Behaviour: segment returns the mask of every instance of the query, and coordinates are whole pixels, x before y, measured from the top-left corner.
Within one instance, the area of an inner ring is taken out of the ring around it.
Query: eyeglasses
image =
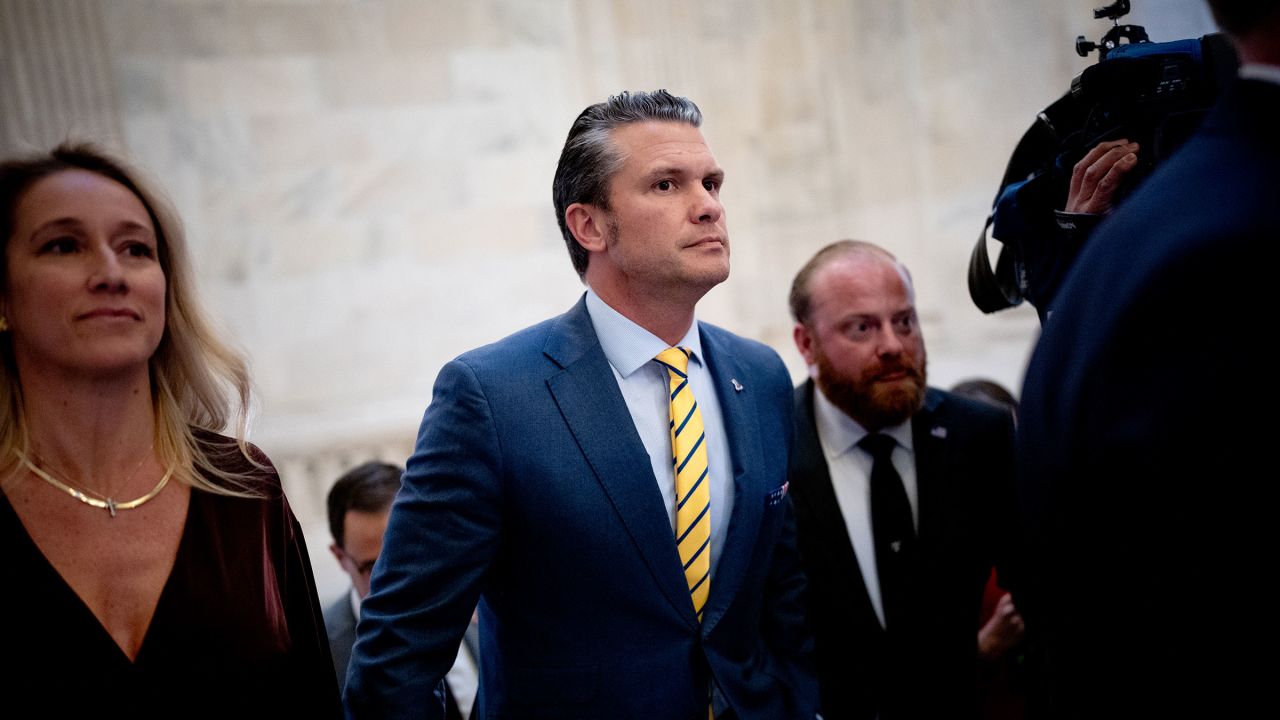
[[[369,577],[371,574],[377,559],[376,557],[364,562],[357,562],[356,559],[346,552],[345,549],[339,548],[339,550],[342,554],[342,563],[350,571],[364,577]]]

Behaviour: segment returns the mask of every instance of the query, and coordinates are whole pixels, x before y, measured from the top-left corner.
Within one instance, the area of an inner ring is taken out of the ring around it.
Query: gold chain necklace
[[[39,456],[33,453],[30,461],[46,472],[51,473],[56,472],[58,476],[69,477],[68,473]],[[129,474],[120,484],[124,485],[129,483],[138,473],[150,458],[154,448],[154,443],[148,450]],[[105,495],[86,489],[82,492],[102,500],[106,500],[113,495],[111,488],[107,488]]]
[[[168,468],[156,486],[144,495],[131,501],[119,502],[110,497],[100,499],[89,497],[86,493],[58,480],[31,462],[24,453],[18,451],[18,456],[25,467],[38,477],[74,498],[93,507],[107,510],[112,518],[116,518],[117,510],[127,510],[137,508],[155,497],[165,487],[173,472],[172,468]]]

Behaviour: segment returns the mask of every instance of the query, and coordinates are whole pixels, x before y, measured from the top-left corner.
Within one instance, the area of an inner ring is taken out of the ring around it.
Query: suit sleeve
[[[448,363],[439,374],[396,500],[393,505],[382,551],[373,573],[371,594],[363,603],[344,699],[348,718],[443,717],[443,679],[454,660],[463,635],[477,603],[487,570],[497,551],[501,517],[500,447],[492,410],[475,373],[462,359]]]

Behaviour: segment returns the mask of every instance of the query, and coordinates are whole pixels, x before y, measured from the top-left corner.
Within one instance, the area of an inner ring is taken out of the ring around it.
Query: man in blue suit
[[[1242,77],[1226,91],[1197,133],[1155,172],[1091,237],[1057,298],[1027,372],[1020,418],[1020,490],[1029,562],[1015,595],[1045,684],[1040,697],[1044,717],[1233,717],[1250,715],[1273,702],[1275,628],[1274,547],[1273,426],[1266,418],[1274,399],[1273,360],[1261,345],[1274,321],[1274,258],[1280,223],[1280,0],[1217,0],[1209,4],[1239,50]]]
[[[581,113],[566,139],[552,188],[557,217],[575,267],[589,289],[569,312],[455,359],[441,370],[403,481],[361,620],[345,697],[350,717],[440,717],[439,687],[478,599],[483,663],[477,713],[480,718],[719,718],[760,719],[813,718],[817,697],[802,619],[802,586],[786,480],[791,431],[790,378],[775,352],[695,319],[695,303],[729,274],[729,245],[720,193],[723,176],[700,131],[701,113],[691,101],[661,91],[618,95]]]

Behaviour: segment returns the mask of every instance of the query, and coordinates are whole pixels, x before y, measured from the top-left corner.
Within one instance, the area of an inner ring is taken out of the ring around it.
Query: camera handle
[[[1081,57],[1086,57],[1095,49],[1099,51],[1099,60],[1104,60],[1109,52],[1122,44],[1120,40],[1127,40],[1130,44],[1151,42],[1144,27],[1135,25],[1116,25],[1104,35],[1099,43],[1088,42],[1083,35],[1077,37],[1075,47],[1077,54]]]
[[[1130,0],[1118,0],[1110,5],[1094,9],[1094,17],[1098,19],[1106,18],[1112,20],[1114,25],[1101,39],[1098,43],[1090,42],[1083,35],[1076,37],[1075,50],[1080,57],[1087,57],[1089,53],[1095,50],[1099,50],[1099,60],[1105,60],[1107,54],[1127,40],[1129,44],[1151,42],[1144,27],[1136,25],[1120,25],[1117,20],[1130,12]]]

